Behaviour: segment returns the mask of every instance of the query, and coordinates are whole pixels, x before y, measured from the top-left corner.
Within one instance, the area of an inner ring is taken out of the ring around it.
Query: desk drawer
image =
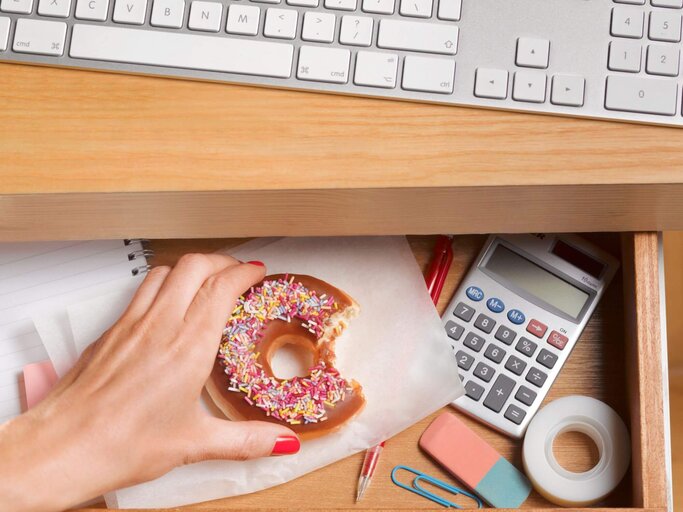
[[[606,510],[667,510],[668,493],[667,460],[667,407],[663,369],[666,365],[663,306],[660,283],[661,265],[657,233],[586,235],[593,241],[620,258],[622,266],[545,401],[550,401],[569,394],[589,395],[604,401],[616,409],[629,426],[632,440],[632,465],[620,486],[601,506]],[[451,478],[417,449],[417,440],[433,417],[420,422],[388,442],[372,485],[360,507],[352,501],[362,457],[360,453],[287,484],[251,495],[226,499],[194,506],[197,510],[240,509],[384,509],[420,509],[433,507],[433,503],[394,487],[389,478],[390,469],[397,464],[405,464],[446,480]],[[484,242],[485,236],[456,236],[454,243],[454,262],[439,304],[440,312],[445,308],[454,290]],[[238,242],[234,240],[159,240],[151,243],[157,254],[154,263],[172,264],[183,252],[194,251],[209,252]],[[521,444],[491,430],[468,418],[462,419],[521,469]],[[434,242],[433,237],[408,237],[418,261],[425,268]],[[571,442],[557,454],[561,462],[572,467],[582,463],[580,451],[574,450]],[[547,510],[555,507],[534,492],[523,508],[531,510]]]

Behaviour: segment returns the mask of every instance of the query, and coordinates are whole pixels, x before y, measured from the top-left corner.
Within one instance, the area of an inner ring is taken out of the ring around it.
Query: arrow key
[[[584,105],[584,100],[585,80],[582,76],[572,75],[558,74],[553,76],[552,83],[551,103],[558,105],[580,107]]]
[[[508,72],[504,70],[485,68],[478,68],[476,72],[475,84],[475,88],[474,92],[475,96],[483,98],[504,99],[507,97],[508,83]]]
[[[544,103],[546,96],[546,76],[544,73],[535,71],[519,71],[515,73],[513,91],[513,100],[518,101],[538,103]]]
[[[550,42],[548,40],[524,37],[520,37],[517,42],[516,63],[518,66],[544,69],[548,67]]]

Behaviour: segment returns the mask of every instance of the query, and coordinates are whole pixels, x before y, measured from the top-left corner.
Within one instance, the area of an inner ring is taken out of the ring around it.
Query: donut
[[[326,282],[311,276],[279,274],[268,276],[239,299],[224,329],[217,356],[206,388],[217,407],[231,420],[260,420],[283,424],[294,430],[303,440],[318,437],[337,430],[359,413],[366,403],[360,383],[344,378],[335,367],[335,341],[346,327],[348,320],[358,315],[360,307],[350,296]],[[312,352],[313,363],[307,376],[280,379],[274,375],[271,365],[271,358],[277,350],[287,344],[297,345]]]

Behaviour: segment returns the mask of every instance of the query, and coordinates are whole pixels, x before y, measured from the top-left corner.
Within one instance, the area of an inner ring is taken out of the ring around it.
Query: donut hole
[[[566,470],[575,473],[581,473],[589,471],[595,467],[600,460],[600,453],[598,447],[592,438],[588,435],[584,433],[576,431],[564,431],[557,436],[553,442],[553,453],[558,464]]]
[[[301,339],[295,336],[284,336],[277,340],[278,346],[273,349],[269,358],[269,362],[273,375],[279,379],[290,379],[294,377],[305,377],[309,375],[310,370],[314,365],[315,352],[310,342]]]

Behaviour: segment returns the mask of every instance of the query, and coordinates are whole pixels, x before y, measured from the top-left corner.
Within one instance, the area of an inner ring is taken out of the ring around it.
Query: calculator
[[[465,392],[452,405],[498,430],[515,438],[521,438],[567,359],[619,265],[614,257],[579,236],[565,234],[514,234],[490,236],[454,296],[443,316],[443,324],[453,346]]]

